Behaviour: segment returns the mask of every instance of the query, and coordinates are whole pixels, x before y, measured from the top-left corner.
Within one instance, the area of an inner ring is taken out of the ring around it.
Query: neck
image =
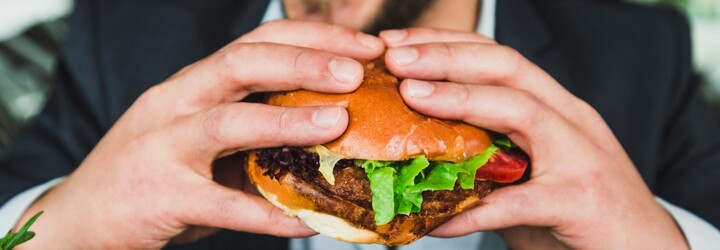
[[[426,11],[423,15],[413,26],[420,27],[425,27],[456,30],[463,31],[475,31],[477,22],[478,12],[478,4],[480,4],[481,0],[436,0],[432,7]]]

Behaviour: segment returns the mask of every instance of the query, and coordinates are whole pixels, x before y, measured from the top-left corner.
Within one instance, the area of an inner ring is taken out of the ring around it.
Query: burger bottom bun
[[[315,184],[309,183],[289,173],[284,174],[277,180],[264,175],[264,170],[256,164],[257,155],[250,151],[246,171],[249,179],[266,199],[289,215],[299,217],[307,225],[321,234],[340,240],[355,243],[373,243],[394,246],[406,245],[420,238],[461,212],[481,204],[481,198],[492,192],[493,186],[490,182],[476,182],[475,190],[436,191],[434,192],[446,192],[439,198],[426,197],[420,213],[396,216],[392,221],[385,225],[377,226],[374,221],[374,211],[370,208],[361,206],[334,195]],[[446,207],[450,205],[450,209],[437,209],[438,206]]]
[[[306,225],[319,233],[329,237],[344,241],[356,243],[365,243],[369,244],[376,243],[385,243],[377,233],[364,229],[359,228],[350,224],[346,220],[327,214],[305,209],[292,209],[277,201],[277,195],[266,193],[261,187],[257,187],[257,190],[269,201],[274,205],[284,211],[287,215],[300,218]]]

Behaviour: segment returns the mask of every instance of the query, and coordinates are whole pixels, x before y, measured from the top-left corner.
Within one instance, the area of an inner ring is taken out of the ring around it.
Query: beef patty
[[[319,211],[343,218],[349,218],[350,222],[362,228],[374,230],[377,226],[374,221],[374,213],[372,209],[372,193],[369,180],[363,169],[355,165],[353,160],[342,160],[337,163],[334,169],[335,185],[329,184],[319,172],[319,157],[317,153],[309,152],[297,147],[278,147],[280,148],[261,149],[256,151],[257,158],[256,162],[264,171],[265,175],[277,180],[281,178],[291,178],[295,189],[314,203]],[[423,192],[423,201],[421,210],[419,214],[397,215],[395,219],[401,221],[393,225],[401,225],[403,220],[410,220],[415,216],[430,216],[435,219],[446,220],[456,213],[456,206],[470,197],[477,197],[477,201],[491,192],[496,187],[492,182],[484,181],[476,181],[474,190],[463,189],[456,185],[455,190],[427,191]],[[416,232],[433,230],[425,226],[433,223],[413,225]]]

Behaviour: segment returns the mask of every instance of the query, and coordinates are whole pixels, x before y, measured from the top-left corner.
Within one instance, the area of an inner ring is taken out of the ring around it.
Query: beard
[[[404,28],[412,26],[433,4],[436,0],[383,0],[380,8],[377,12],[376,16],[372,18],[370,22],[363,27],[362,31],[369,34],[376,35],[383,30]],[[328,15],[331,10],[330,6],[334,0],[302,0],[306,12],[314,14]]]
[[[363,32],[374,35],[378,35],[381,30],[406,28],[411,26],[422,17],[426,10],[430,8],[435,1],[436,0],[384,0],[382,6],[375,18],[367,25],[362,30]]]
[[[329,9],[330,2],[331,0],[302,0],[303,4],[305,7],[305,11],[309,13],[316,14],[324,14],[324,15],[328,13],[330,8]]]

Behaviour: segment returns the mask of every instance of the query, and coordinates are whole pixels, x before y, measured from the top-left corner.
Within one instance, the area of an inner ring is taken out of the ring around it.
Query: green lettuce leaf
[[[418,175],[426,168],[431,164],[429,162],[425,156],[421,156],[414,159],[407,165],[401,166],[398,178],[397,187],[402,187],[402,188],[415,185],[415,180]]]
[[[500,138],[502,139],[497,139],[492,143],[500,147],[507,149],[514,147],[514,144],[510,139],[506,138]]]
[[[395,169],[390,167],[385,167],[392,163],[388,163],[368,160],[362,166],[365,170],[370,181],[370,187],[373,194],[372,199],[372,206],[375,213],[375,221],[377,225],[384,225],[391,221],[395,217],[393,184],[395,176]]]
[[[414,212],[419,212],[422,202],[422,194],[408,194],[403,191],[408,187],[416,185],[416,180],[424,178],[423,174],[423,170],[427,168],[430,164],[425,156],[421,156],[414,159],[408,164],[399,166],[400,171],[399,171],[397,180],[394,184],[394,189],[396,205],[396,214],[401,214],[408,215]]]
[[[377,225],[383,225],[389,223],[398,214],[408,215],[419,212],[422,206],[423,198],[422,193],[426,191],[453,190],[457,184],[464,189],[474,189],[475,175],[476,171],[488,161],[499,149],[494,145],[492,145],[482,153],[471,158],[466,161],[457,163],[443,162],[429,162],[425,156],[421,156],[412,160],[399,162],[387,161],[365,160],[361,165],[370,180],[370,186],[372,193],[372,206],[375,213],[375,221]]]
[[[500,149],[492,144],[484,151],[484,152],[471,158],[464,162],[458,163],[465,171],[458,174],[458,182],[461,188],[466,189],[473,189],[475,181],[475,175],[478,169],[486,164],[492,156],[494,154]]]
[[[438,164],[431,170],[426,179],[419,183],[404,190],[407,193],[419,193],[425,191],[449,190],[453,190],[456,182],[458,178],[458,173],[466,173],[466,170],[459,166],[460,164],[447,163],[443,162]]]
[[[374,172],[375,169],[380,168],[391,166],[390,165],[394,162],[390,161],[381,161],[371,160],[367,160],[360,166],[367,172],[365,173],[370,173]]]

